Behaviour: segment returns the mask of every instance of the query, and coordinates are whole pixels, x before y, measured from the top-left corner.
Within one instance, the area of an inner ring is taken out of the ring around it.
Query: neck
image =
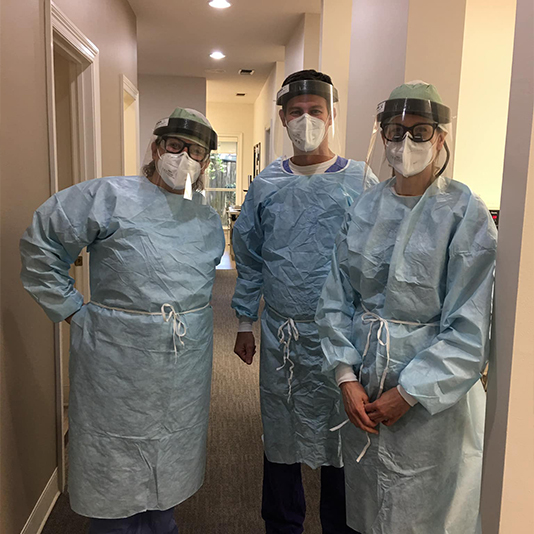
[[[157,171],[153,171],[155,172],[149,177],[147,177],[147,179],[159,187],[169,192],[175,194],[182,195],[184,194],[184,190],[176,190],[170,187],[161,177]]]
[[[319,147],[315,150],[311,152],[304,152],[300,150],[294,145],[293,146],[294,154],[291,160],[295,165],[303,166],[320,164],[332,159],[335,155],[335,153],[331,151],[328,145],[328,136],[325,136],[325,138]]]
[[[426,190],[431,184],[433,181],[433,166],[431,165],[419,174],[407,178],[395,172],[396,181],[394,186],[396,193],[402,196],[418,196],[423,195]]]

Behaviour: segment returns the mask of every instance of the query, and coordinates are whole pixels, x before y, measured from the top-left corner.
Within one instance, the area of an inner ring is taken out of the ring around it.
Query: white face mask
[[[405,138],[402,142],[386,142],[386,157],[391,166],[400,174],[404,177],[410,177],[420,173],[431,163],[434,158],[434,146],[431,141],[420,143],[414,142],[407,134]]]
[[[191,158],[187,152],[182,152],[178,154],[166,153],[162,154],[157,162],[157,169],[159,174],[166,184],[176,190],[184,190],[189,177],[192,184],[197,180],[201,172],[201,164]]]
[[[287,125],[288,135],[295,146],[300,150],[304,152],[311,152],[317,149],[324,139],[326,134],[326,123],[320,119],[312,117],[307,113],[299,117],[288,122]]]

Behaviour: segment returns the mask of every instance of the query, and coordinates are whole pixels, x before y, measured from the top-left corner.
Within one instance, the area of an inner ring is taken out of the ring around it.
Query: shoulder
[[[473,191],[466,184],[453,180],[449,180],[446,192],[449,202],[458,220],[458,224],[456,228],[455,235],[451,244],[451,252],[462,253],[472,253],[480,249],[486,249],[495,250],[497,242],[497,231],[492,217],[486,205],[480,196]]]
[[[109,194],[116,192],[122,192],[133,189],[138,189],[152,186],[145,177],[138,176],[110,176],[90,180],[78,183],[57,193],[55,196],[61,201],[68,198],[82,194],[83,195],[93,196],[100,193]]]

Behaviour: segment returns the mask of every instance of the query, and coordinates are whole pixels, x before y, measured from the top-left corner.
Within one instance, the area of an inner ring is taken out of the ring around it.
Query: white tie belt
[[[284,320],[284,321],[278,329],[278,341],[283,347],[283,364],[275,370],[281,371],[289,362],[288,393],[287,401],[290,401],[292,393],[292,384],[295,364],[290,357],[290,345],[292,340],[297,341],[300,335],[299,331],[297,327],[297,323],[314,323],[315,319],[302,320],[290,318],[284,316],[269,306],[269,310]]]
[[[105,309],[139,315],[157,316],[161,315],[166,323],[173,321],[172,322],[172,333],[175,361],[176,363],[178,356],[178,352],[176,340],[178,339],[181,345],[184,346],[183,338],[186,336],[187,331],[187,327],[181,316],[200,311],[209,307],[210,303],[198,308],[185,311],[177,312],[171,304],[166,303],[161,306],[160,312],[148,312],[108,306],[91,300],[90,302],[97,306]]]
[[[358,380],[361,384],[362,371],[364,362],[369,350],[374,324],[379,324],[376,335],[377,344],[385,347],[386,353],[386,363],[380,381],[378,394],[376,400],[381,397],[383,392],[390,365],[390,338],[389,323],[419,327],[422,326],[439,326],[440,322],[430,323],[426,323],[389,319],[385,319],[375,313],[369,311],[362,302],[361,306],[365,312],[361,315],[363,325],[369,325],[369,331],[367,337],[366,345],[362,357],[362,361],[359,372]],[[366,433],[367,443],[357,459],[358,464],[365,455],[371,444],[370,435]],[[337,431],[350,421],[348,419],[339,425],[331,429],[331,431]],[[378,346],[377,347],[377,356],[378,354]]]

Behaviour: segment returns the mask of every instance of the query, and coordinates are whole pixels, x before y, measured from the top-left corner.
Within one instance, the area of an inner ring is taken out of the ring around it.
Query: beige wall
[[[495,324],[490,364],[484,462],[482,482],[482,526],[484,534],[506,534],[534,532],[534,379],[534,348],[532,330],[532,317],[534,313],[534,226],[532,222],[534,215],[534,39],[534,6],[531,0],[518,0],[516,29],[502,191],[502,202],[497,259],[495,297]]]
[[[351,36],[352,0],[323,0],[323,6],[322,10],[319,67],[321,71],[331,76],[333,82],[338,91],[339,99],[339,111],[336,122],[335,142],[330,147],[341,156],[345,156],[349,79]]]
[[[73,23],[98,47],[100,54],[101,127],[102,139],[102,175],[120,175],[122,167],[121,151],[116,148],[121,146],[121,109],[123,105],[122,93],[121,74],[125,75],[132,83],[137,84],[137,51],[136,18],[127,0],[55,0],[56,4]]]
[[[242,134],[242,172],[237,185],[237,202],[241,203],[243,199],[243,195],[242,190],[247,188],[248,182],[248,176],[253,174],[253,137],[254,115],[254,104],[239,104],[207,102],[207,117],[215,131],[220,135],[231,135]]]
[[[166,76],[146,75],[139,75],[139,89],[141,156],[143,160],[154,126],[158,120],[169,116],[176,107],[192,108],[204,114],[206,113],[206,79],[197,77]]]
[[[348,100],[348,117],[346,135],[346,156],[356,160],[365,161],[375,117],[377,104],[386,99],[393,88],[403,83],[406,57],[407,27],[409,0],[397,0],[393,2],[382,0],[371,2],[367,0],[354,0],[352,12],[352,36],[351,40]],[[384,40],[384,34],[389,37]]]
[[[0,23],[0,63],[3,74],[0,83],[0,225],[1,230],[0,289],[1,302],[0,317],[0,533],[16,534],[20,532],[56,467],[55,390],[53,326],[40,309],[22,289],[19,279],[18,241],[31,219],[32,213],[50,194],[47,127],[45,60],[44,2],[40,0],[2,0]],[[135,18],[126,0],[108,1],[58,0],[59,6],[100,49],[103,154],[104,172],[110,174],[120,171],[120,105],[119,74],[124,72],[133,81],[137,79],[136,71]],[[29,151],[20,143],[31,134],[31,147]]]
[[[261,146],[262,170],[268,162],[266,158],[267,152],[265,145],[265,130],[271,127],[271,140],[272,148],[271,155],[273,159],[282,155],[283,149],[283,139],[287,136],[278,116],[278,108],[276,105],[276,94],[282,84],[284,77],[284,62],[278,62],[274,65],[269,77],[265,83],[259,96],[254,104],[254,117],[253,146],[260,142]]]
[[[467,0],[456,132],[456,145],[454,171],[454,178],[465,183],[481,195],[490,209],[499,209],[500,202],[509,98],[516,8],[516,0]]]

